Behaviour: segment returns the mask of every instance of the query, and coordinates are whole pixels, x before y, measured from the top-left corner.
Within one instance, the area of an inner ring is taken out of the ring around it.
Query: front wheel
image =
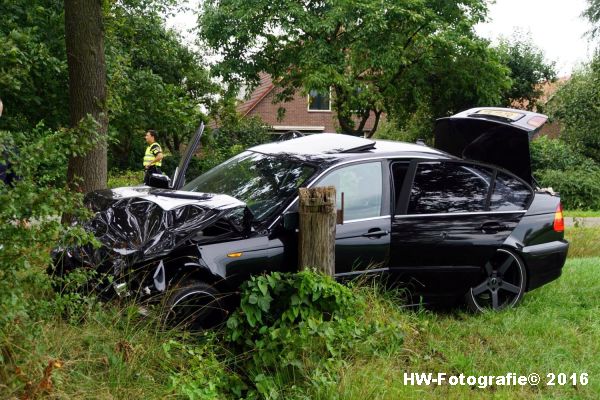
[[[165,304],[165,309],[163,320],[167,326],[181,328],[193,331],[199,331],[212,328],[223,322],[227,314],[223,299],[219,291],[212,286],[202,282],[192,281],[175,288],[169,296]]]
[[[506,249],[498,249],[496,253],[491,260],[486,263],[483,270],[483,281],[469,290],[465,295],[468,308],[475,312],[484,312],[490,310],[498,311],[506,308],[515,306],[522,298],[526,289],[527,275],[525,267],[518,255],[511,251]]]

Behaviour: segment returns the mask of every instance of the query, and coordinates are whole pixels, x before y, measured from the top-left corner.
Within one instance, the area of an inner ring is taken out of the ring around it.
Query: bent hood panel
[[[139,187],[91,192],[86,198],[86,202],[97,214],[84,226],[103,244],[102,248],[87,254],[93,264],[131,265],[166,255],[189,240],[194,236],[203,234],[203,230],[219,221],[227,220],[232,230],[242,233],[248,226],[249,211],[244,203],[232,197],[225,195],[168,191],[161,192],[150,188]],[[185,198],[165,196],[190,196]]]
[[[490,108],[478,108],[465,111],[450,117],[437,120],[434,132],[436,148],[462,158],[496,165],[512,172],[527,182],[532,184],[530,151],[529,142],[541,128],[547,119],[544,115],[521,110]]]

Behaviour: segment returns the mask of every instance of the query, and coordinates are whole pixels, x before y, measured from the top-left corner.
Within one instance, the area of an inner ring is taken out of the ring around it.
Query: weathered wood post
[[[333,276],[335,269],[335,243],[336,221],[336,194],[335,187],[303,188],[299,188],[299,269],[310,268],[316,268],[322,273]]]

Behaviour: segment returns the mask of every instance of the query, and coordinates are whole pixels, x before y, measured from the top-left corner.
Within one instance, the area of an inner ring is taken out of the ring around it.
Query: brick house
[[[277,90],[269,74],[261,74],[259,84],[247,98],[238,105],[237,110],[243,116],[258,116],[272,129],[273,133],[283,133],[289,131],[298,131],[307,133],[334,132],[340,131],[339,125],[335,111],[332,110],[331,93],[319,93],[314,90],[309,91],[309,95],[302,95],[298,90],[291,101],[273,103]],[[372,129],[375,117],[371,116],[365,126],[365,130]],[[278,108],[286,109],[282,119],[278,120]]]
[[[539,86],[542,91],[542,93],[538,100],[538,104],[544,106],[553,99],[555,93],[570,79],[570,75],[566,77],[559,77],[555,82],[546,81],[540,84]],[[561,128],[560,122],[555,120],[547,122],[538,133],[536,137],[543,136],[547,136],[551,138],[556,138],[560,136]],[[526,109],[529,103],[525,102],[512,102],[514,103],[510,106],[518,109]],[[538,110],[535,106],[533,111],[538,112],[543,112],[543,110]]]

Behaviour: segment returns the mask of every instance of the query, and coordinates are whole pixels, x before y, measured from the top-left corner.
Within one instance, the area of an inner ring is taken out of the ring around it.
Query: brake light
[[[554,217],[553,229],[557,232],[564,232],[564,221],[562,205],[559,203],[555,212]]]

